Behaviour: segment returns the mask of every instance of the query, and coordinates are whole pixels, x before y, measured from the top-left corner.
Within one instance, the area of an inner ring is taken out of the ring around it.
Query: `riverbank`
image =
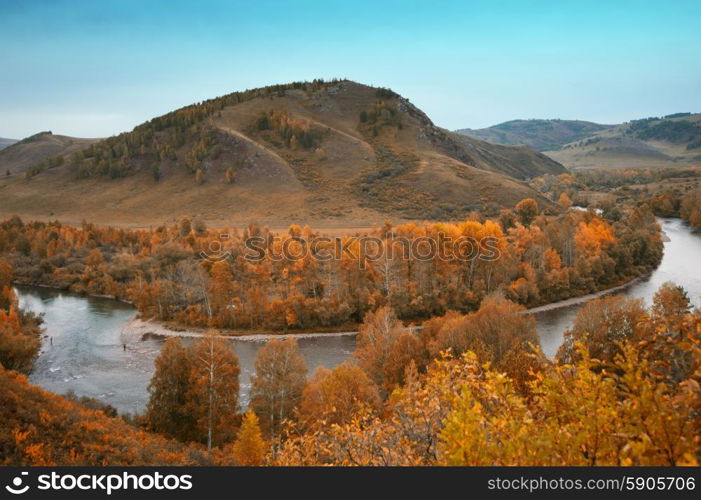
[[[216,331],[215,337],[254,342],[264,342],[276,338],[287,338],[308,339],[324,337],[347,337],[359,335],[357,330],[320,331],[294,332],[250,332],[243,330],[230,330],[208,329],[177,325],[169,325],[156,319],[144,319],[137,317],[129,321],[124,325],[120,334],[121,344],[130,344],[146,338],[162,338],[175,337],[196,338],[208,335],[207,330],[212,330]],[[647,273],[619,285],[588,294],[570,298],[547,304],[526,309],[523,314],[535,314],[583,304],[589,301],[624,290],[650,276],[651,273]],[[73,292],[64,287],[42,283],[14,280],[12,284],[22,287],[33,287],[63,291],[76,295],[116,301],[133,306],[133,302],[110,295],[79,293]],[[413,330],[422,330],[421,326],[409,325],[406,329]],[[661,231],[664,241],[671,241],[666,233]],[[347,325],[353,328],[360,325]]]
[[[33,282],[29,282],[18,280],[13,280],[12,283],[14,286],[27,287],[35,287],[55,290],[73,294],[79,296],[84,296],[109,300],[113,300],[119,302],[133,306],[133,302],[126,299],[120,298],[114,295],[102,294],[92,294],[88,293],[71,291],[69,287]]]
[[[169,325],[154,319],[144,319],[136,317],[126,323],[122,328],[120,335],[121,343],[126,344],[137,342],[145,338],[166,338],[171,337],[198,338],[208,335],[207,329]],[[208,329],[216,331],[215,337],[254,342],[264,342],[276,338],[286,338],[307,339],[325,337],[347,337],[356,336],[360,333],[356,330],[340,331],[304,332],[293,333],[287,332],[273,332],[249,333],[245,331],[236,331],[213,329]],[[585,303],[591,300],[622,291],[648,277],[650,272],[616,286],[588,294],[567,299],[527,309],[523,313],[532,314],[555,310]],[[16,280],[12,283],[17,286],[45,288],[74,293],[64,287],[46,284],[25,282]],[[122,303],[134,305],[129,301],[108,295],[90,294],[77,294],[91,297],[110,300],[115,300]],[[412,330],[421,330],[422,326],[407,326]]]
[[[124,325],[120,333],[120,338],[124,344],[136,342],[149,337],[171,337],[198,338],[211,335],[202,329],[176,329],[151,319],[133,318]],[[353,336],[357,335],[358,331],[321,332],[305,333],[243,333],[239,334],[233,333],[225,334],[218,330],[214,330],[220,333],[213,334],[217,338],[223,338],[254,342],[265,342],[272,339],[281,337],[286,338],[306,339],[324,337],[332,337]]]
[[[198,338],[210,335],[203,329],[172,327],[153,319],[143,319],[138,317],[131,320],[124,325],[119,338],[123,339],[122,343],[127,344],[149,337],[164,338],[171,337]],[[303,339],[338,336],[357,336],[359,331],[339,331],[292,333],[279,332],[261,333],[247,333],[229,332],[213,329],[219,333],[213,334],[217,338],[224,338],[255,342],[264,342],[276,338],[292,338]],[[592,300],[621,291],[639,282],[643,279],[649,277],[649,273],[632,279],[622,284],[592,293],[555,302],[527,309],[523,314],[534,314],[542,312],[555,310],[585,303]],[[415,330],[420,330],[423,326],[409,326],[408,329]]]
[[[527,309],[524,313],[532,314],[559,309],[585,303],[591,300],[595,299],[621,291],[639,282],[643,279],[649,277],[650,273],[639,276],[619,285],[592,293],[563,300]]]

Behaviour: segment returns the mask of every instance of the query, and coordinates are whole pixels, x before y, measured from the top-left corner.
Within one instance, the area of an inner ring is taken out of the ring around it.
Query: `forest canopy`
[[[361,322],[367,312],[390,305],[401,321],[419,321],[454,310],[464,313],[476,310],[484,298],[496,292],[528,308],[618,285],[655,268],[662,255],[661,231],[649,207],[627,207],[611,219],[593,212],[572,209],[558,216],[539,215],[536,201],[526,199],[494,220],[475,215],[459,223],[411,223],[394,226],[390,222],[365,234],[375,240],[385,258],[371,260],[363,257],[357,238],[349,235],[333,240],[298,259],[280,259],[283,250],[324,235],[310,227],[290,226],[288,233],[275,233],[252,223],[242,231],[230,228],[208,229],[201,221],[184,218],[177,225],[138,230],[97,226],[86,222],[77,227],[54,222],[24,222],[16,217],[0,223],[0,251],[14,267],[15,279],[20,283],[49,285],[80,293],[111,296],[133,303],[143,316],[197,327],[236,330],[312,330],[341,328]],[[477,255],[494,251],[498,259],[463,258],[450,246],[438,248],[441,258],[424,259],[414,253],[407,255],[395,246],[398,240],[413,248],[429,241],[440,242],[451,239],[478,242]],[[222,233],[229,235],[224,259],[202,259],[202,255]],[[249,261],[245,244],[253,237],[261,243],[262,259]],[[333,259],[322,259],[317,255],[338,243],[352,250]]]

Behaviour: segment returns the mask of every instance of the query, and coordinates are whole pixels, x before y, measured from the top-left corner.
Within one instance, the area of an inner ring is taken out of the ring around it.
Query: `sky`
[[[201,100],[244,89],[299,80],[340,77],[396,90],[426,112],[437,125],[450,129],[484,127],[517,118],[583,119],[602,123],[618,123],[632,119],[688,111],[701,113],[701,1],[525,1],[424,1],[342,0],[307,1],[53,0],[0,0],[0,137],[19,139],[44,130],[80,137],[104,137],[124,132],[155,116]]]

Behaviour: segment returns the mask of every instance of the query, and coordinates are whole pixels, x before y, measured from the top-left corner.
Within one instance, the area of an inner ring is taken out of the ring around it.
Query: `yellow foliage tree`
[[[249,409],[244,416],[242,424],[238,432],[236,440],[232,447],[232,454],[235,460],[239,465],[246,466],[259,466],[264,464],[266,455],[266,451],[268,446],[262,436],[258,418],[254,412]]]

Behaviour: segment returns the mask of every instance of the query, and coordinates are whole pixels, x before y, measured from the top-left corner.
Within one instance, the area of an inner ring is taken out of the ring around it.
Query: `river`
[[[125,352],[119,339],[122,326],[137,314],[131,306],[113,300],[79,296],[56,290],[32,287],[17,287],[21,307],[44,315],[45,339],[29,381],[60,395],[69,391],[96,398],[113,406],[123,413],[144,412],[148,399],[147,387],[153,372],[154,361],[164,341],[158,338],[146,338],[130,344]],[[687,225],[678,219],[662,219],[661,223],[669,239],[665,244],[665,253],[661,264],[649,277],[630,286],[623,293],[650,301],[658,287],[666,281],[672,281],[683,286],[696,306],[701,306],[701,237],[692,234]],[[334,367],[348,358],[355,348],[355,338],[347,336],[330,336],[298,339],[300,349],[311,374],[318,366]],[[562,341],[564,331],[568,328],[581,304],[535,314],[543,351],[552,358]],[[261,343],[234,339],[233,344],[241,366],[241,403],[246,406],[254,360]]]
[[[680,219],[658,219],[669,241],[664,242],[664,257],[657,269],[647,277],[637,281],[619,293],[624,295],[644,299],[647,305],[651,303],[653,296],[661,285],[670,281],[685,288],[693,304],[701,308],[701,236],[692,232],[687,224]],[[552,358],[562,343],[564,331],[568,329],[582,304],[535,313],[542,350],[547,356]]]
[[[150,337],[129,344],[125,351],[120,340],[121,327],[136,316],[135,310],[128,305],[114,300],[80,296],[52,289],[32,287],[17,287],[21,307],[44,315],[45,338],[33,371],[30,376],[31,382],[53,392],[62,394],[72,390],[77,394],[96,398],[115,407],[122,413],[142,413],[148,401],[147,388],[154,369],[154,362],[165,339]],[[355,337],[343,336],[329,336],[298,339],[299,347],[311,374],[318,366],[334,367],[350,357],[355,347]],[[241,403],[246,406],[255,357],[262,342],[232,340],[241,368]]]

